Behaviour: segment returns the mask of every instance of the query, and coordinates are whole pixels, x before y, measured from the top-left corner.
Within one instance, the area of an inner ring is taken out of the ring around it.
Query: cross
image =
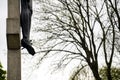
[[[7,39],[7,47],[8,51],[7,49],[8,54],[7,63],[7,80],[21,80],[21,56],[20,45],[21,47],[20,42],[20,0],[8,0],[8,11],[7,26],[7,35],[6,33]]]

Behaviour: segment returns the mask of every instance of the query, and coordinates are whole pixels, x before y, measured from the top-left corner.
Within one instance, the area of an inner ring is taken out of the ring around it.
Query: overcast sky
[[[5,69],[7,68],[6,63],[7,63],[6,60],[7,62],[7,57],[5,53],[6,53],[6,25],[7,11],[7,0],[0,0],[0,60],[2,63]]]
[[[5,40],[6,34],[6,25],[7,11],[7,0],[0,0],[0,12],[1,10],[0,15],[0,50],[3,49],[5,49],[6,45],[6,38]]]

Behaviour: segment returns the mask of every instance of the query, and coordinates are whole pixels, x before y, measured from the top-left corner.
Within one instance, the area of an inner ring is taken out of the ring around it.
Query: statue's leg
[[[27,11],[22,11],[21,14],[21,25],[22,29],[23,39],[24,40],[28,42],[29,42],[30,37],[30,33],[31,23],[31,14],[29,10]]]
[[[32,15],[30,11],[23,11],[25,12],[21,12],[21,17],[20,15],[21,20],[19,21],[21,21],[21,25],[22,29],[23,39],[21,41],[22,46],[27,49],[30,54],[34,55],[35,53],[34,49],[31,45],[30,43],[30,39],[28,38],[30,38],[30,34],[31,22],[31,17]]]

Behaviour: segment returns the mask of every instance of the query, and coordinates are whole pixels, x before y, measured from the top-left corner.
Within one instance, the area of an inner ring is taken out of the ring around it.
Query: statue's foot
[[[34,55],[35,54],[35,50],[34,49],[31,45],[30,43],[26,42],[23,40],[21,40],[21,45],[25,48],[26,48],[29,53],[29,54]]]

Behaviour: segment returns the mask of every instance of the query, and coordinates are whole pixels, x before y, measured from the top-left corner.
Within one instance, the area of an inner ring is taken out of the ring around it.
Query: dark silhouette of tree
[[[119,22],[120,24],[119,17],[119,10],[120,8],[119,3],[120,5],[119,0],[58,0],[52,1],[38,0],[36,1],[42,5],[41,9],[39,14],[39,8],[37,12],[38,12],[39,16],[37,16],[37,18],[39,20],[38,24],[41,25],[35,30],[42,32],[46,35],[45,38],[42,38],[39,40],[41,48],[41,52],[46,52],[44,56],[48,55],[48,53],[52,52],[59,53],[63,53],[65,54],[61,61],[60,60],[60,64],[61,66],[63,62],[67,60],[66,66],[69,62],[70,62],[75,59],[79,60],[82,62],[86,62],[90,68],[96,80],[101,80],[101,78],[99,72],[99,62],[101,61],[99,58],[100,55],[103,55],[103,58],[102,58],[107,66],[107,78],[108,80],[112,80],[111,71],[111,67],[116,54],[114,53],[118,53],[119,37]]]

